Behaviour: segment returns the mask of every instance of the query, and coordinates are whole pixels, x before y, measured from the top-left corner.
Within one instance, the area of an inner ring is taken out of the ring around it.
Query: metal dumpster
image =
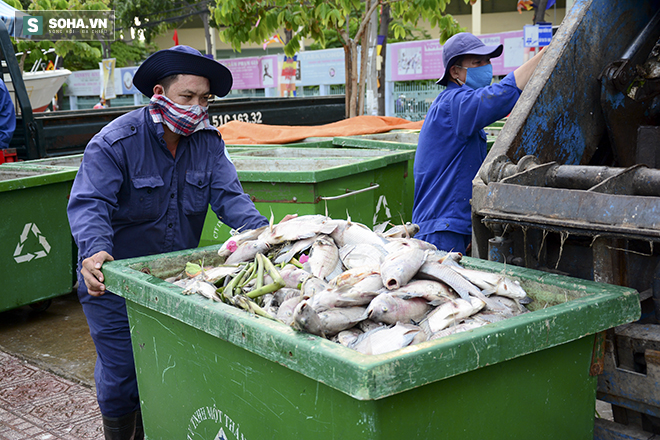
[[[632,289],[591,282],[470,258],[464,260],[467,267],[490,271],[502,271],[520,282],[532,298],[535,311],[477,329],[381,355],[368,356],[316,336],[298,332],[283,324],[259,317],[221,303],[214,303],[198,295],[184,296],[181,289],[160,279],[179,272],[187,261],[217,262],[217,245],[211,247],[107,263],[102,267],[108,289],[126,298],[146,437],[160,439],[202,438],[207,439],[401,439],[587,439],[592,436],[597,374],[603,361],[602,331],[640,317],[638,294]]]
[[[77,169],[48,166],[31,166],[24,163],[13,163],[0,165],[0,203],[2,207],[3,219],[0,229],[0,239],[3,244],[0,259],[0,312],[30,304],[36,309],[45,309],[50,303],[49,299],[71,292],[75,281],[74,267],[75,253],[66,213],[69,192]]]
[[[353,220],[371,226],[389,220],[399,223],[411,215],[406,211],[406,188],[404,184],[409,163],[414,159],[414,151],[405,151],[325,148],[321,147],[261,146],[246,146],[231,146],[228,151],[237,170],[239,179],[245,192],[250,196],[258,210],[266,217],[274,216],[276,222],[281,220],[286,214],[325,214],[337,218],[346,218],[347,213]],[[231,236],[229,228],[217,219],[216,215],[209,209],[200,241],[200,246],[221,243]]]
[[[660,107],[657,72],[653,78],[650,67],[659,65],[660,1],[621,1],[591,0],[577,2],[562,23],[473,183],[473,256],[634,288],[640,292],[642,321],[609,332],[604,374],[599,377],[598,398],[611,404],[615,423],[598,420],[595,438],[601,440],[625,438],[646,439],[660,433],[660,388],[658,380],[660,361],[660,260],[657,244],[660,237],[660,224],[656,218],[660,208]]]

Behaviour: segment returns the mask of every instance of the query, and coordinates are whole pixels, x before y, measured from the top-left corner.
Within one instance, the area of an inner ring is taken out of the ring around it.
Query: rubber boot
[[[134,412],[120,417],[112,417],[102,416],[104,430],[105,440],[143,440],[144,436],[142,424],[141,412],[138,410]]]

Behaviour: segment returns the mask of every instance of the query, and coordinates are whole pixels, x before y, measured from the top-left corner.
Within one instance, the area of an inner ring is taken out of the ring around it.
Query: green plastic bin
[[[184,296],[181,289],[158,278],[178,273],[187,260],[214,262],[219,246],[106,263],[103,270],[108,288],[126,298],[146,437],[150,439],[317,439],[490,439],[593,439],[597,376],[591,376],[602,356],[602,331],[640,318],[640,304],[635,290],[473,259],[465,258],[466,266],[487,271],[502,271],[521,282],[535,302],[533,312],[470,331],[376,356],[367,356],[316,336],[297,332],[284,324],[252,315],[222,303],[215,303],[198,295]]]
[[[279,222],[287,214],[327,214],[334,218],[346,218],[347,214],[354,220],[370,227],[389,220],[396,223],[410,218],[411,213],[406,211],[406,180],[408,164],[414,157],[414,151],[395,151],[384,149],[341,149],[329,147],[305,146],[233,146],[228,149],[244,191],[250,196],[259,212],[268,218],[273,214],[275,221]],[[222,243],[230,236],[230,231],[209,208],[200,240],[200,246]],[[332,145],[329,140],[324,145]]]
[[[75,281],[75,257],[73,240],[68,225],[66,210],[70,189],[78,169],[43,165],[37,166],[24,162],[0,165],[0,204],[2,208],[2,222],[0,226],[0,240],[3,244],[0,259],[0,312],[29,304],[41,308],[36,304],[71,292]]]

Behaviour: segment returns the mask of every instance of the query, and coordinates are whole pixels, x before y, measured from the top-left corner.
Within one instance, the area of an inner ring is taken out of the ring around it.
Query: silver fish
[[[449,266],[433,260],[426,260],[421,266],[417,274],[419,278],[429,279],[442,282],[446,284],[454,290],[464,300],[469,301],[471,295],[478,297],[484,294],[474,285],[458,274]]]
[[[396,238],[412,238],[420,229],[419,225],[408,222],[404,224],[400,225],[396,225],[389,229],[381,233],[382,236],[389,239]]]
[[[282,302],[282,303],[277,310],[276,318],[287,325],[291,325],[293,321],[293,314],[296,307],[302,300],[302,296],[294,296]]]
[[[429,340],[433,340],[447,336],[460,333],[477,328],[481,327],[489,323],[485,321],[475,320],[471,320],[459,324],[448,327],[442,330],[437,332],[430,337]]]
[[[380,266],[387,252],[382,246],[366,243],[350,244],[342,246],[339,251],[340,258],[345,267],[352,269],[364,266]]]
[[[326,337],[326,334],[324,330],[323,325],[319,316],[309,304],[307,300],[302,300],[294,309],[292,316],[292,321],[290,325],[295,329],[301,331],[324,337]]]
[[[374,328],[385,327],[386,325],[382,323],[374,321],[370,319],[364,319],[366,320],[362,321],[358,324],[358,328],[364,333],[374,329]]]
[[[436,246],[430,243],[420,240],[412,238],[391,238],[388,242],[384,247],[388,253],[393,253],[398,252],[404,249],[417,249],[433,251],[437,250]]]
[[[384,285],[387,289],[394,290],[408,283],[415,275],[424,262],[425,256],[425,251],[415,248],[403,249],[397,252],[389,254],[386,256],[380,266],[381,277]]]
[[[384,246],[387,242],[387,240],[380,236],[364,225],[359,223],[349,221],[342,223],[338,223],[336,229],[331,234],[331,236],[339,248],[348,245],[369,244],[377,246]]]
[[[318,312],[334,308],[360,306],[365,306],[369,304],[373,298],[377,296],[376,292],[366,291],[351,287],[333,288],[318,292],[309,299],[310,305]]]
[[[350,347],[364,354],[375,355],[391,352],[410,345],[416,336],[423,331],[417,327],[398,323],[392,327],[382,327],[374,329],[359,336],[355,342]]]
[[[236,265],[223,265],[215,267],[208,269],[204,269],[202,273],[205,280],[213,284],[228,276],[237,274],[241,268]]]
[[[376,275],[380,279],[379,265],[365,265],[346,270],[343,273],[331,280],[331,285],[338,287],[352,286],[365,279],[366,278]]]
[[[234,234],[231,238],[224,242],[220,249],[218,251],[218,256],[225,258],[229,256],[233,252],[229,249],[233,248],[235,249],[243,243],[249,241],[256,240],[269,226],[263,226],[263,227],[255,229],[246,230],[242,232]]]
[[[306,299],[310,298],[318,292],[328,289],[329,284],[323,280],[317,277],[311,276],[304,280],[301,286],[301,290],[303,295]]]
[[[457,295],[451,291],[447,285],[441,282],[430,280],[412,280],[412,281],[398,289],[390,291],[390,294],[394,296],[400,296],[405,299],[413,297],[419,297],[424,299],[431,305],[436,306],[453,299],[457,298]]]
[[[258,240],[247,241],[241,244],[225,261],[225,265],[230,265],[242,262],[253,260],[258,253],[266,253],[270,246],[267,242],[257,239]]]
[[[467,269],[456,263],[447,265],[453,269],[453,270],[478,287],[486,294],[490,294],[494,293],[498,295],[507,297],[516,300],[524,300],[528,298],[525,290],[521,287],[519,282],[512,280],[501,274],[470,269]]]
[[[259,238],[272,245],[296,241],[313,237],[319,234],[331,234],[337,226],[330,218],[322,215],[306,215],[297,217],[273,226],[272,230],[266,230]]]
[[[317,234],[312,237],[296,241],[292,243],[286,247],[282,248],[277,256],[274,261],[275,264],[288,263],[293,257],[299,253],[304,251],[311,247],[317,237]]]
[[[472,297],[469,302],[459,298],[453,301],[449,301],[435,308],[419,325],[428,334],[434,334],[454,324],[458,324],[464,319],[475,314],[483,308],[485,303],[478,298]]]
[[[354,326],[361,321],[365,319],[365,307],[341,307],[343,308],[328,309],[317,314],[321,322],[321,327],[326,335],[331,336]]]
[[[397,322],[408,323],[411,321],[420,321],[432,307],[422,298],[415,298],[405,299],[401,297],[393,296],[388,292],[382,292],[372,300],[367,309],[367,317],[371,320],[388,324],[394,324]]]
[[[355,327],[342,331],[335,335],[332,340],[344,346],[348,347],[354,343],[357,339],[363,333],[358,327]]]
[[[190,285],[184,289],[183,294],[188,295],[196,293],[201,295],[209,299],[216,301],[221,301],[220,297],[217,293],[214,285],[202,280],[197,279]]]
[[[311,248],[308,262],[312,275],[322,279],[330,278],[329,276],[338,270],[340,274],[342,270],[341,266],[337,268],[341,263],[339,256],[339,251],[334,242],[329,236],[321,236],[316,239]]]
[[[312,276],[310,273],[291,264],[290,264],[279,270],[280,275],[285,283],[285,287],[293,288],[297,288],[308,278]]]

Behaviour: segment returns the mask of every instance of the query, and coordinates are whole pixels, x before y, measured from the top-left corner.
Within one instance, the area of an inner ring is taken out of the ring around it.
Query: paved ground
[[[49,309],[38,314],[29,307],[23,307],[0,313],[0,440],[32,439],[37,440],[82,440],[103,438],[101,416],[99,411],[93,386],[93,368],[96,356],[85,318],[75,295],[68,295],[54,299]]]
[[[12,440],[16,439],[53,440],[57,439],[70,440],[103,439],[102,423],[94,390],[34,366],[14,356],[0,352],[0,439]]]

